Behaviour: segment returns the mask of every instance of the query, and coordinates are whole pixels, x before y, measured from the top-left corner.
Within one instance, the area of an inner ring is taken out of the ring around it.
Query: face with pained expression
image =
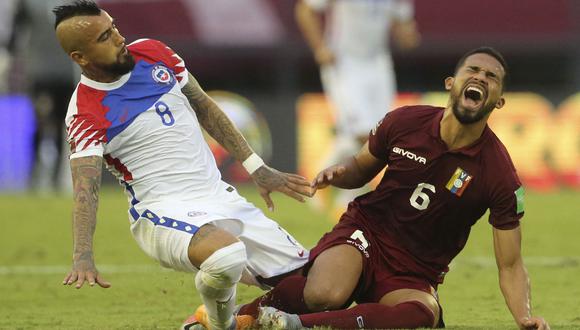
[[[503,107],[505,101],[502,96],[505,74],[505,70],[501,63],[494,57],[485,53],[475,53],[465,58],[464,62],[457,69],[454,77],[448,77],[445,81],[445,88],[450,91],[450,105],[457,120],[463,124],[472,124],[487,118],[494,109]]]

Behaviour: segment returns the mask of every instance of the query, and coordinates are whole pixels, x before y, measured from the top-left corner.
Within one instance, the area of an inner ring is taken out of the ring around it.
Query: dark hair
[[[491,47],[487,46],[483,46],[469,51],[462,56],[457,63],[455,70],[455,74],[464,63],[469,56],[476,54],[486,54],[490,56],[495,58],[502,66],[504,70],[503,85],[504,90],[508,82],[509,72],[508,65],[505,59],[501,53],[495,49]]]
[[[79,16],[97,16],[101,14],[101,10],[95,2],[90,0],[77,0],[68,5],[63,5],[55,7],[52,11],[55,16],[55,29],[63,21],[69,18]]]

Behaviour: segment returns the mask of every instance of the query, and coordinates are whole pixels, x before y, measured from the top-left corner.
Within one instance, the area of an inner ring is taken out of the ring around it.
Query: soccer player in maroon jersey
[[[328,325],[333,328],[398,328],[443,327],[442,312],[436,293],[437,287],[442,282],[451,261],[464,247],[472,225],[489,209],[501,290],[517,325],[522,329],[549,329],[548,323],[541,317],[532,316],[529,280],[521,255],[521,233],[519,222],[523,215],[523,189],[506,149],[486,123],[493,110],[504,107],[503,89],[507,73],[507,65],[501,54],[492,48],[482,47],[466,53],[458,62],[454,76],[445,79],[445,87],[449,92],[449,101],[445,108],[429,106],[407,106],[388,113],[371,132],[368,141],[359,153],[344,162],[321,171],[311,185],[318,190],[330,185],[347,189],[363,186],[388,165],[385,175],[376,189],[352,201],[336,226],[322,238],[312,251],[303,276],[296,275],[287,278],[266,295],[241,308],[240,314],[254,314],[261,326],[288,329]],[[354,300],[359,305],[345,310]]]

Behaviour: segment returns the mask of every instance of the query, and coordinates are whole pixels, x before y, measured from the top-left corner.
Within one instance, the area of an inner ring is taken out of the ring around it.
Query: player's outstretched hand
[[[520,324],[520,329],[527,330],[550,330],[550,326],[549,326],[548,322],[541,317],[533,317],[533,316],[528,318],[524,318]]]
[[[97,284],[103,288],[108,288],[112,285],[105,280],[98,272],[96,268],[93,260],[92,255],[85,255],[78,258],[78,260],[74,260],[72,269],[65,277],[62,283],[64,285],[71,285],[76,283],[75,288],[80,289],[86,281],[91,287]]]
[[[303,177],[299,175],[281,172],[266,165],[263,165],[251,175],[252,178],[258,187],[260,194],[265,201],[269,210],[274,211],[274,205],[270,197],[270,193],[274,191],[279,191],[301,202],[305,201],[304,197],[311,197],[313,194],[309,182]]]
[[[335,179],[341,178],[346,171],[346,167],[343,165],[333,165],[319,172],[315,179],[312,181],[311,186],[314,190],[314,194],[318,189],[322,189],[332,184]]]

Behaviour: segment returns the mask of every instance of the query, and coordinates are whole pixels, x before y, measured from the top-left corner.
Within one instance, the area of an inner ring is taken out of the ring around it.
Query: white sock
[[[206,308],[210,326],[212,330],[224,329],[228,329],[233,325],[234,319],[233,313],[234,313],[236,298],[236,285],[239,281],[246,262],[246,255],[244,243],[238,242],[216,251],[200,265],[200,270],[195,277],[195,284],[198,291]]]
[[[201,279],[200,273],[198,273],[195,278],[196,287],[200,294],[203,302],[206,308],[210,326],[212,330],[223,329],[227,329],[232,325],[233,319],[233,313],[235,308],[236,294],[236,286],[234,285],[228,288],[221,289],[217,289],[207,285]]]

